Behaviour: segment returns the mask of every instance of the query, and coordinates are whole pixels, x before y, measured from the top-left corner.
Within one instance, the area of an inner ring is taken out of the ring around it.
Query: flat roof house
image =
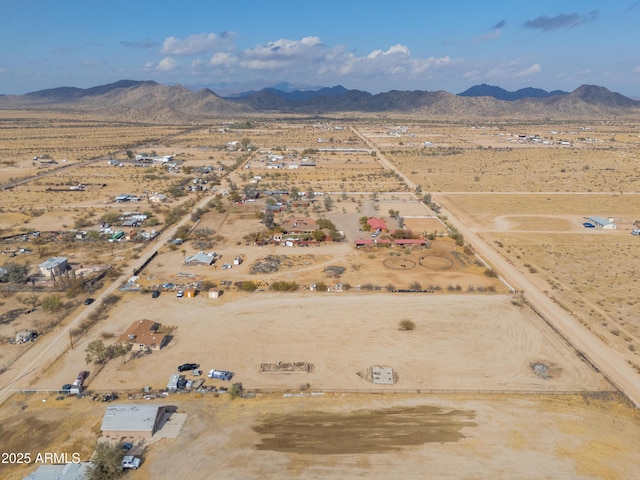
[[[101,427],[103,435],[116,438],[129,437],[138,437],[151,438],[160,428],[167,412],[167,406],[157,405],[125,404],[107,406]]]
[[[66,272],[70,268],[68,265],[68,261],[66,257],[51,257],[42,263],[38,266],[41,276],[49,277],[53,274],[55,276],[61,275],[61,274]]]

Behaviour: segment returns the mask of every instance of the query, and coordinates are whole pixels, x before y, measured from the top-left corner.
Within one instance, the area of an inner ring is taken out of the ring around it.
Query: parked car
[[[64,392],[68,394],[73,386],[72,384],[64,384],[61,389]]]
[[[181,290],[179,290],[176,295],[177,298],[180,298],[184,296],[184,292]]]
[[[92,304],[95,300],[92,298],[88,298],[84,301],[84,305],[88,305]]]
[[[200,376],[202,373],[203,372],[199,369],[196,369],[192,370],[191,374],[194,376]]]
[[[132,449],[133,448],[133,444],[129,442],[123,442],[121,445],[122,450],[126,452]]]
[[[198,369],[197,368],[199,367],[199,364],[193,363],[186,363],[179,366],[178,367],[178,371],[181,372]]]
[[[161,292],[159,290],[156,290],[152,291],[152,295],[151,293],[152,298],[157,298],[159,297]]]
[[[122,462],[122,469],[137,469],[140,465],[142,460],[138,457],[133,456],[129,455],[127,455],[123,457]]]
[[[85,380],[89,375],[88,371],[84,370],[80,371],[75,381],[74,380],[74,385],[78,386],[82,386]]]
[[[595,228],[595,225],[592,223],[588,222],[584,222],[583,225],[586,228]]]

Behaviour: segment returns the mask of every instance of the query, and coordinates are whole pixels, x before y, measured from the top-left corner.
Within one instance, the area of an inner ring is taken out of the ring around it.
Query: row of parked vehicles
[[[189,380],[184,377],[180,373],[189,372],[196,377],[202,376],[202,372],[199,368],[199,364],[193,363],[184,363],[186,364],[179,365],[177,369],[179,373],[172,375],[167,386],[168,391],[173,391],[202,387],[204,381],[200,379],[193,379]],[[207,376],[212,379],[217,379],[226,381],[230,381],[233,377],[235,373],[224,370],[213,369],[208,372]]]
[[[191,371],[192,375],[196,376],[200,376],[203,372],[199,369],[200,365],[195,363],[184,363],[186,364],[179,365],[177,369],[180,373]],[[225,380],[230,381],[234,374],[233,372],[222,370],[213,369],[208,372],[208,378],[213,378]]]

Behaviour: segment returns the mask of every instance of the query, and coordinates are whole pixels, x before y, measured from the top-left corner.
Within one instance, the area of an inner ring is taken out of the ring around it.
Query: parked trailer
[[[178,374],[172,374],[167,385],[167,388],[168,392],[176,392],[178,388],[178,383],[182,375]]]
[[[208,376],[210,378],[215,378],[229,381],[233,377],[233,373],[228,371],[218,370],[213,369],[209,371]]]

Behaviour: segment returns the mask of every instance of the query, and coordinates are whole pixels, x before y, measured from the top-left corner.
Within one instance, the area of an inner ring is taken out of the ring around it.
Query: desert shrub
[[[245,292],[253,292],[258,288],[258,284],[256,282],[252,281],[243,281],[242,283],[241,281],[240,289]]]
[[[238,397],[242,397],[243,393],[243,388],[242,383],[233,383],[229,392],[229,393],[232,399],[234,399]]]
[[[295,281],[288,282],[286,281],[278,281],[276,282],[275,282],[270,285],[270,289],[274,291],[294,291],[298,290],[299,286]]]
[[[496,271],[490,268],[486,268],[483,273],[487,276],[492,278],[496,278],[498,275]]]
[[[399,328],[402,331],[410,331],[415,329],[415,324],[412,320],[408,319],[404,319],[400,321]]]
[[[51,313],[55,313],[59,311],[63,308],[64,304],[58,295],[53,294],[46,297],[42,300],[42,307],[43,311]]]

